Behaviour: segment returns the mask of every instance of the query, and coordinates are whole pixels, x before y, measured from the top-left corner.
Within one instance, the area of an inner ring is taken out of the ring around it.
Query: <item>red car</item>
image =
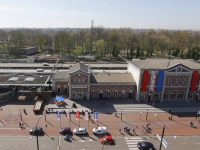
[[[107,136],[103,137],[100,137],[100,140],[101,144],[113,144],[114,140],[113,142],[112,136]]]

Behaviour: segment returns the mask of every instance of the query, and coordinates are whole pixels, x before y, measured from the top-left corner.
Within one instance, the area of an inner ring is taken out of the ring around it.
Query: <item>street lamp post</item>
[[[147,108],[146,119],[147,121],[148,114],[148,110]]]
[[[162,146],[162,142],[164,134],[165,129],[165,125],[163,123],[164,128],[163,126],[162,136],[161,139],[160,146],[159,150],[161,150]],[[155,113],[155,118],[156,116],[158,120],[159,119],[160,122],[162,122],[157,116]]]
[[[41,116],[41,114],[36,125],[36,133],[37,145],[37,150],[39,150],[39,146],[38,137],[37,126],[40,120]]]

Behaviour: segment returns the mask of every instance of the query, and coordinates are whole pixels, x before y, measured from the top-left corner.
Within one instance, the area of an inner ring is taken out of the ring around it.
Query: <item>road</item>
[[[112,138],[116,141],[114,145],[101,145],[99,141],[99,137],[93,136],[74,136],[71,138],[71,142],[64,141],[64,136],[55,136],[53,137],[54,139],[45,135],[46,136],[39,136],[39,148],[42,150],[57,150],[58,148],[59,142],[60,144],[60,150],[66,150],[66,148],[70,149],[71,150],[121,150],[137,150],[136,145],[139,142],[144,141],[148,141],[152,142],[157,150],[159,150],[160,142],[155,136],[141,136],[143,137],[135,136],[115,136]],[[7,150],[36,150],[37,148],[37,144],[35,135],[30,141],[30,136],[0,136],[0,149]],[[168,144],[168,150],[198,150],[200,144],[199,140],[199,136],[179,136],[175,140],[173,136],[165,136],[164,138]],[[162,146],[162,150],[165,150],[164,146]]]

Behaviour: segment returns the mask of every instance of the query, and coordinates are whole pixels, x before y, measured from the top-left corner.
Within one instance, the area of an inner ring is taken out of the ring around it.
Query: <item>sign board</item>
[[[163,146],[167,149],[168,148],[168,144],[164,139],[163,137],[162,142]],[[161,141],[161,137],[157,134],[157,138]]]

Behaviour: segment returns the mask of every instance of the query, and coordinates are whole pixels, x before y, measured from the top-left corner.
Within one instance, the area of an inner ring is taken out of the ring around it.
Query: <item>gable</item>
[[[173,66],[165,70],[167,70],[167,71],[172,73],[185,72],[190,72],[191,69],[181,64],[177,64]]]

